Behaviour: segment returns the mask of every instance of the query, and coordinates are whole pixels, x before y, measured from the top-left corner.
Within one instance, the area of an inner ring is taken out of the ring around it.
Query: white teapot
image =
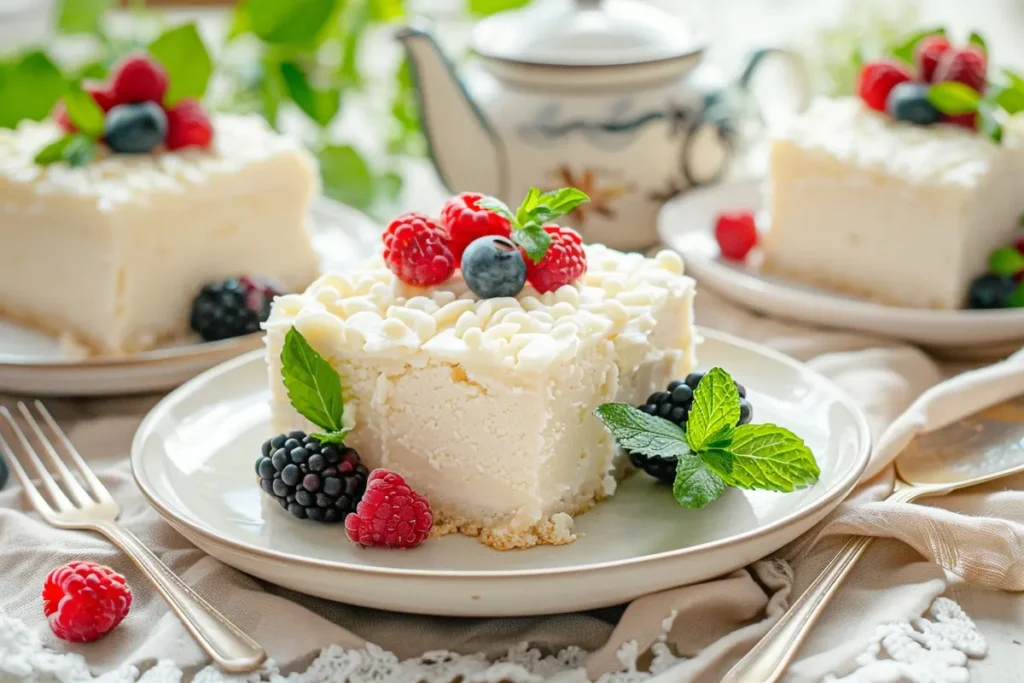
[[[757,68],[768,55],[793,56],[782,50],[764,49],[754,53],[736,84],[725,88],[709,85],[706,69],[698,69],[704,50],[680,19],[640,0],[540,0],[524,9],[496,14],[475,25],[471,47],[477,57],[459,77],[427,31],[409,27],[398,32],[411,63],[430,155],[444,183],[454,192],[477,191],[496,196],[514,206],[533,184],[544,189],[575,185],[592,197],[569,218],[586,240],[626,250],[641,249],[657,243],[656,220],[661,203],[682,191],[718,180],[727,168],[736,144],[738,117],[749,115],[752,99],[743,96]],[[798,73],[800,107],[807,103],[806,77],[798,60],[783,60]]]

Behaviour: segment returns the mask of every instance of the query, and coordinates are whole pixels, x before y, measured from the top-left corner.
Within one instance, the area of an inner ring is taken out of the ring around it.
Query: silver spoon
[[[921,498],[945,495],[956,490],[1024,472],[1024,395],[925,435],[918,436],[901,454],[895,464],[897,477],[894,490],[886,501],[908,503]],[[726,674],[720,683],[773,683],[781,677],[819,616],[846,576],[873,541],[874,537],[851,537],[816,579],[755,647]]]

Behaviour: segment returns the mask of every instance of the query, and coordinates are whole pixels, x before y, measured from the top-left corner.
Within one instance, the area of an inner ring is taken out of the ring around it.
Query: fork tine
[[[19,401],[17,405],[19,410],[45,450],[52,464],[57,470],[67,490],[75,501],[81,506],[91,506],[94,502],[72,474],[39,426],[36,420],[24,403]]]
[[[49,495],[54,505],[60,513],[74,509],[72,503],[58,486],[53,478],[44,466],[36,452],[22,430],[18,425],[9,411],[6,407],[0,407],[0,412],[15,433],[36,469],[40,479]]]
[[[115,502],[113,497],[87,464],[61,428],[41,401],[35,399],[34,404],[53,434],[59,439],[74,463],[79,473],[85,481],[91,492],[98,502],[105,503]]]
[[[30,502],[39,514],[45,518],[49,518],[55,514],[54,510],[39,492],[22,466],[14,451],[10,446],[4,437],[0,433],[0,446],[9,457],[8,458],[12,468]]]

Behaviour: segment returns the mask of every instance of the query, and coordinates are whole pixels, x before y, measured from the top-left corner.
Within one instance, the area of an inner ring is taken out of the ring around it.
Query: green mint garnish
[[[87,135],[79,133],[66,135],[51,143],[38,152],[35,158],[36,163],[42,165],[49,165],[54,163],[65,162],[72,167],[79,167],[87,165],[95,156],[97,151],[97,143]]]
[[[979,48],[983,54],[987,56],[988,50],[986,42],[980,34],[972,31],[969,37],[969,44],[973,45]]]
[[[551,243],[551,238],[543,229],[544,224],[569,213],[583,203],[589,201],[589,197],[583,192],[575,188],[564,188],[555,191],[543,193],[536,187],[531,187],[523,201],[514,213],[506,204],[494,198],[488,197],[479,201],[478,206],[496,213],[508,219],[512,228],[511,239],[523,248],[530,260],[537,264],[543,259]]]
[[[1020,283],[1012,293],[1007,301],[1007,307],[1012,308],[1019,308],[1024,307],[1024,283]]]
[[[678,461],[672,495],[680,505],[689,508],[701,508],[721,496],[727,485],[740,488],[788,492],[817,482],[820,471],[811,451],[799,437],[784,428],[770,424],[735,426],[739,420],[740,398],[733,379],[722,368],[713,368],[701,380],[694,392],[693,404],[685,431],[666,419],[649,415],[629,405],[613,403],[599,406],[594,413],[607,427],[620,447],[652,457],[677,457]]]
[[[0,128],[14,128],[22,119],[41,120],[47,116],[66,90],[67,82],[61,71],[45,53],[35,50],[9,61],[0,59]]]
[[[63,100],[69,119],[77,128],[80,132],[92,138],[99,138],[103,136],[104,130],[104,112],[89,93],[85,92],[79,84],[72,84],[65,94]]]
[[[339,87],[319,89],[313,87],[299,66],[290,62],[280,64],[280,72],[284,83],[291,98],[301,110],[321,127],[327,126],[335,117],[341,107],[341,92]]]
[[[169,87],[164,99],[164,105],[171,106],[186,98],[202,99],[205,93],[213,71],[213,63],[208,51],[194,23],[187,23],[167,30],[151,43],[148,49],[150,55],[162,65],[167,72]]]
[[[318,353],[311,346],[301,333],[293,327],[286,334],[285,341],[281,354],[283,380],[291,404],[301,415],[322,429],[325,433],[315,433],[310,435],[323,443],[342,443],[348,432],[342,425],[344,404],[340,377],[331,365]]]
[[[990,273],[1000,276],[1011,276],[1016,274],[1024,269],[1024,256],[1016,248],[1010,247],[1002,247],[993,251],[990,255],[988,263],[988,269]]]
[[[948,115],[957,115],[976,112],[982,97],[981,93],[969,86],[955,81],[950,81],[933,84],[928,90],[927,95],[928,101],[941,112]]]

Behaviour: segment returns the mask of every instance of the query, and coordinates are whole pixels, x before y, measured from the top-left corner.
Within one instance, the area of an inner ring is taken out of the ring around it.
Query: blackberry
[[[639,409],[648,414],[666,419],[685,429],[693,402],[693,393],[705,373],[701,372],[689,373],[685,379],[672,381],[664,391],[653,393]],[[677,457],[648,456],[640,453],[628,451],[630,461],[634,466],[661,481],[670,484],[674,482]],[[746,399],[746,389],[741,384],[735,383],[740,397],[740,418],[737,425],[748,424],[752,419],[752,407]]]
[[[255,467],[262,490],[274,498],[284,509],[297,518],[329,523],[343,522],[346,516],[355,510],[366,488],[368,472],[354,449],[334,444],[323,444],[300,430],[276,436],[262,444],[262,455],[256,460]]]
[[[280,289],[266,280],[242,276],[228,278],[221,282],[205,284],[193,302],[190,319],[191,328],[199,334],[204,341],[217,341],[245,335],[259,331],[261,323],[268,319],[273,298],[281,293]]]

